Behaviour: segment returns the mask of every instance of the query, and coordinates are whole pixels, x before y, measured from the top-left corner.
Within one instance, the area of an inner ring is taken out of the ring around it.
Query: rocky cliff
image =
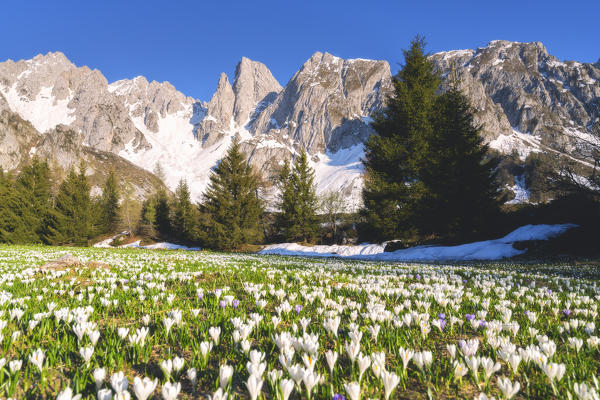
[[[223,155],[233,137],[238,136],[249,159],[268,178],[274,175],[282,163],[304,149],[309,151],[320,191],[335,190],[345,193],[349,209],[358,206],[362,184],[363,143],[373,132],[369,125],[371,115],[381,109],[392,90],[390,66],[386,61],[356,59],[344,60],[327,53],[317,52],[307,60],[283,88],[264,64],[243,57],[238,64],[232,82],[224,72],[218,79],[215,92],[207,103],[184,95],[167,82],[149,82],[143,76],[109,83],[99,71],[75,66],[62,53],[51,53],[16,62],[10,60],[0,64],[0,164],[15,168],[33,154],[52,156],[65,169],[85,153],[89,159],[103,154],[150,172],[160,170],[166,184],[173,189],[181,179],[186,179],[196,200],[200,199],[212,168]],[[491,147],[505,154],[516,154],[523,160],[532,152],[560,152],[580,160],[600,135],[600,63],[563,62],[550,55],[542,44],[495,41],[482,48],[438,53],[431,56],[444,81],[442,90],[452,84],[460,86],[473,102],[484,137]]]

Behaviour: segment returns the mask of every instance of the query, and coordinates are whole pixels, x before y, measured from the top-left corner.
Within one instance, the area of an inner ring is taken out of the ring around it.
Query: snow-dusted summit
[[[348,209],[359,205],[363,171],[361,161],[364,142],[373,132],[368,123],[372,115],[383,107],[386,97],[392,90],[390,66],[386,61],[356,59],[346,60],[318,51],[306,61],[283,87],[264,64],[243,57],[236,67],[233,81],[224,73],[218,78],[215,92],[208,103],[186,96],[167,82],[149,82],[142,76],[109,83],[100,71],[74,65],[62,53],[56,52],[16,62],[9,60],[0,64],[0,163],[5,168],[16,169],[35,154],[49,158],[64,170],[83,157],[94,161],[100,174],[111,162],[130,166],[126,170],[136,171],[134,181],[143,176],[146,183],[137,185],[136,190],[141,195],[155,188],[153,172],[161,170],[165,184],[173,189],[182,178],[189,183],[194,200],[199,200],[206,186],[211,169],[221,158],[235,135],[241,139],[244,152],[269,182],[285,159],[293,157],[302,149],[308,150],[320,191],[335,190],[346,194]],[[542,44],[496,41],[475,50],[458,50],[434,54],[432,59],[443,77],[445,87],[456,82],[471,98],[486,139],[494,149],[507,154],[515,152],[524,160],[531,152],[562,152],[579,159],[600,133],[600,65],[559,61],[550,55]],[[515,181],[513,186],[526,193]]]

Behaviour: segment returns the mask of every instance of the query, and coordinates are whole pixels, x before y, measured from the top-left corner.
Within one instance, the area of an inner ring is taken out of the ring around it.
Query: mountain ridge
[[[233,137],[238,136],[249,159],[270,180],[284,161],[306,148],[315,169],[319,191],[335,190],[344,193],[350,209],[358,207],[362,185],[362,145],[373,132],[369,124],[372,115],[383,108],[386,96],[392,93],[390,65],[385,60],[342,59],[325,52],[315,52],[283,87],[273,76],[265,64],[243,57],[238,61],[232,83],[224,72],[220,75],[213,96],[206,102],[185,95],[168,82],[149,81],[142,76],[109,83],[99,70],[74,66],[62,52],[53,52],[30,59],[0,63],[0,104],[29,121],[42,137],[60,125],[75,131],[84,146],[116,155],[147,171],[164,170],[166,185],[173,189],[182,178],[188,180],[194,200],[200,200],[211,169],[222,156]],[[431,58],[443,78],[442,91],[457,83],[472,101],[485,141],[494,149],[504,154],[517,153],[523,162],[531,152],[556,151],[581,159],[585,154],[584,140],[594,140],[600,133],[600,59],[596,64],[557,61],[540,42],[523,43],[498,40],[476,49],[456,50],[432,54]],[[0,155],[26,151],[12,141],[0,149]]]

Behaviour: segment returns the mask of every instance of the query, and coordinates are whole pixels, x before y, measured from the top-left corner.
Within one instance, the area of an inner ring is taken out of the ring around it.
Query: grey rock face
[[[381,108],[386,95],[391,89],[389,64],[384,61],[362,60],[344,60],[327,53],[315,53],[293,77],[273,103],[259,114],[251,126],[251,131],[255,134],[266,134],[298,148],[302,147],[312,154],[327,150],[334,151],[364,142],[373,131],[364,120],[375,111]]]
[[[134,118],[141,118],[145,126],[150,132],[157,133],[159,130],[158,122],[159,118],[165,118],[168,114],[185,113],[189,114],[191,105],[195,102],[191,97],[187,97],[173,87],[170,83],[166,82],[160,83],[155,81],[149,82],[143,76],[139,76],[131,80],[124,80],[118,81],[109,85],[109,91],[119,98],[129,109],[129,115]]]
[[[27,162],[33,153],[30,154],[31,147],[39,140],[40,135],[30,123],[24,120],[17,114],[10,111],[4,97],[0,94],[0,168],[7,169],[11,169],[18,168],[22,163]]]
[[[32,60],[14,62],[8,61],[0,64],[0,91],[9,92],[12,88],[16,91],[20,108],[27,108],[27,103],[34,103],[35,111],[32,116],[34,126],[43,132],[56,126],[45,124],[46,120],[56,120],[62,123],[66,123],[80,133],[85,143],[93,147],[106,151],[118,152],[131,142],[136,143],[139,148],[149,146],[129,118],[129,110],[114,96],[108,90],[108,84],[105,77],[97,70],[91,70],[87,67],[76,68],[61,52],[35,56]],[[51,108],[63,100],[68,101],[65,108],[57,109]],[[39,119],[35,116],[45,113],[49,114]],[[44,88],[52,89],[47,94]],[[52,99],[45,103],[43,99]],[[63,113],[62,117],[55,115]]]
[[[265,106],[274,100],[278,93],[283,89],[264,64],[242,57],[236,68],[233,89],[235,95],[234,112],[234,121],[240,126],[244,126],[251,119],[258,105],[262,102],[261,106]]]
[[[486,47],[473,50],[438,53],[431,57],[444,75],[447,83],[456,77],[477,108],[478,119],[484,126],[484,132],[489,141],[508,133],[513,129],[540,137],[543,145],[561,151],[573,151],[573,132],[594,135],[600,135],[600,70],[597,65],[573,62],[561,62],[547,53],[546,49],[540,42],[520,43],[504,41],[493,41]]]
[[[222,73],[219,79],[216,90],[206,108],[205,116],[202,120],[195,128],[196,137],[201,141],[203,147],[209,147],[221,140],[224,136],[224,132],[230,130],[233,120],[233,113],[235,101],[235,95],[226,74]]]

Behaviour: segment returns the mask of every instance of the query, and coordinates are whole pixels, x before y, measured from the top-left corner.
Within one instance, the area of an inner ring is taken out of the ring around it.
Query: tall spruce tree
[[[155,197],[154,204],[154,228],[158,235],[162,238],[166,238],[170,236],[172,232],[171,225],[171,205],[167,194],[164,189],[159,189]]]
[[[262,202],[258,195],[260,187],[258,174],[249,164],[240,150],[239,140],[235,138],[224,157],[212,171],[209,185],[204,194],[204,200],[200,206],[201,215],[200,222],[200,233],[203,244],[210,248],[222,250],[239,248],[243,244],[252,244],[260,242],[264,236],[260,223],[260,217],[264,210]]]
[[[279,180],[280,190],[280,197],[278,221],[283,237],[287,241],[300,241],[307,242],[312,241],[317,237],[319,230],[317,211],[319,205],[314,182],[314,171],[308,164],[308,157],[306,151],[302,151],[296,158],[291,170],[285,165],[280,174]]]
[[[196,220],[195,209],[190,199],[190,192],[187,183],[181,179],[175,192],[175,197],[173,205],[173,216],[172,227],[174,236],[179,240],[183,242],[190,243],[195,240]]]
[[[420,167],[419,178],[422,190],[415,203],[416,225],[421,236],[433,236],[443,238],[466,239],[478,236],[486,231],[486,224],[496,213],[500,204],[499,197],[500,189],[494,175],[498,160],[488,156],[488,146],[484,145],[479,126],[474,123],[474,112],[468,99],[457,89],[453,87],[436,98],[435,112],[433,118],[433,129]]]
[[[365,168],[364,188],[362,193],[363,206],[360,211],[363,221],[360,227],[360,235],[363,239],[380,241],[411,236],[415,233],[414,220],[414,202],[422,188],[418,178],[419,170],[424,158],[428,138],[433,130],[431,117],[435,102],[435,94],[440,84],[440,79],[426,53],[424,39],[417,36],[411,43],[410,49],[404,51],[405,63],[393,79],[394,93],[387,99],[385,108],[375,116],[372,125],[376,133],[369,138],[365,145],[365,156],[363,161]]]
[[[81,161],[78,174],[72,167],[67,176],[60,186],[55,201],[55,207],[48,216],[45,225],[46,231],[44,236],[46,241],[51,244],[69,244],[83,246],[87,245],[89,237],[91,233],[91,210],[90,187],[87,180],[85,164]]]
[[[120,196],[117,183],[117,179],[113,169],[111,169],[104,183],[102,195],[100,201],[100,208],[101,224],[103,233],[112,233],[116,232],[121,221],[120,212]]]
[[[0,230],[3,241],[14,243],[40,243],[46,215],[49,211],[51,204],[51,198],[49,168],[47,163],[34,158],[31,165],[24,167],[13,184],[5,195],[6,202],[2,208],[3,215],[0,220],[4,221]],[[5,185],[10,184],[6,181]]]

